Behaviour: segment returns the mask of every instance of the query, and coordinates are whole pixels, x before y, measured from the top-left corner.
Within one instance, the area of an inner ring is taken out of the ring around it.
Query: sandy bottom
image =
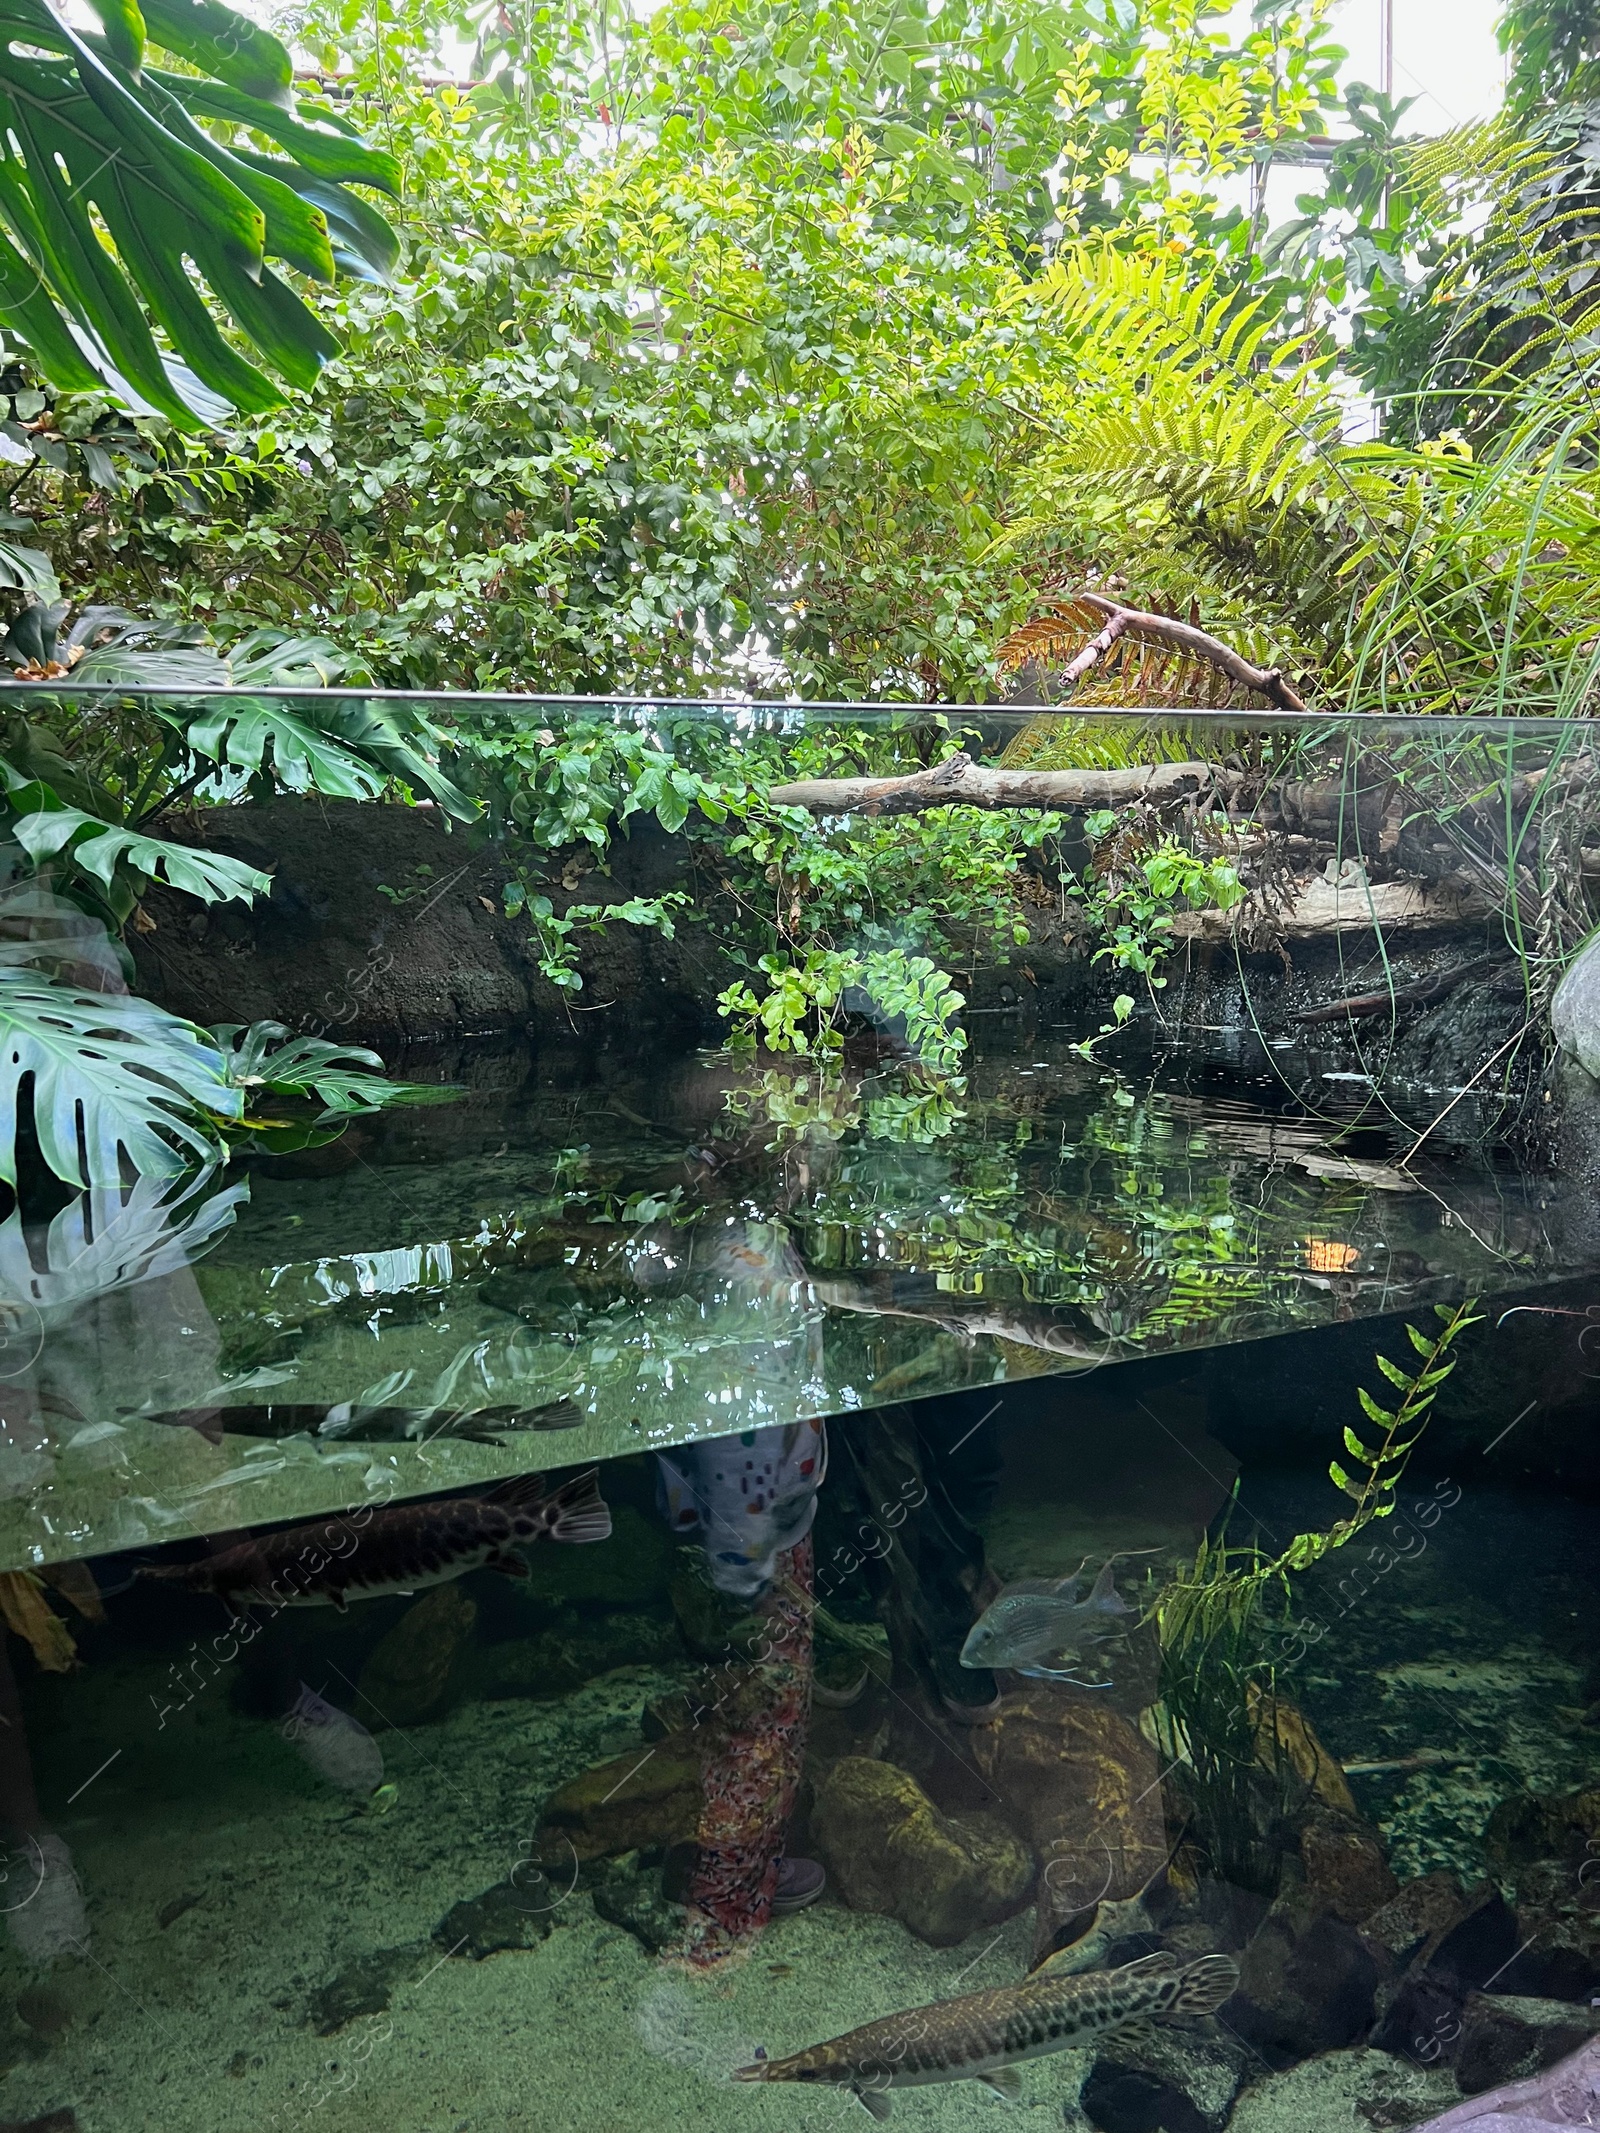
[[[0,1942],[0,2044],[11,2067],[0,2081],[0,2120],[72,2106],[85,2133],[256,2133],[302,2127],[310,2133],[618,2133],[676,2121],[699,2129],[870,2125],[848,2096],[730,2085],[726,2076],[761,2044],[774,2056],[899,2008],[1020,1976],[1026,1957],[1027,1917],[954,1950],[930,1950],[895,1923],[824,1904],[772,1927],[751,1959],[714,1981],[684,1979],[596,1914],[582,1891],[557,1904],[544,1942],[479,1961],[433,1953],[381,2012],[319,2037],[307,2016],[310,1998],[355,1959],[427,1938],[451,1906],[501,1880],[525,1857],[542,1798],[571,1772],[636,1744],[640,1707],[672,1679],[653,1669],[622,1669],[557,1702],[473,1703],[415,1734],[381,1736],[399,1800],[386,1816],[352,1810],[269,1727],[237,1716],[219,1683],[162,1728],[148,1699],[165,1677],[123,1667],[68,1684],[49,1743],[36,1746],[46,1798],[92,1779],[60,1823],[84,1883],[93,1937],[87,1957],[61,1960],[44,1979]],[[895,2097],[895,2120],[911,2126],[996,2128],[1002,2105],[973,2083]],[[1028,2101],[1058,2124],[1088,2068],[1080,2052],[1025,2069]],[[19,1994],[43,1985],[69,2018],[46,2042],[11,2012]]]

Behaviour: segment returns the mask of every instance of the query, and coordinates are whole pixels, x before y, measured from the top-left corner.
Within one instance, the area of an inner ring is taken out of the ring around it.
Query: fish
[[[158,1425],[193,1428],[214,1446],[226,1435],[273,1439],[303,1434],[354,1442],[401,1442],[445,1436],[499,1446],[505,1434],[569,1429],[581,1426],[586,1418],[569,1398],[532,1407],[502,1406],[482,1408],[371,1406],[348,1402],[332,1405],[290,1402],[162,1411],[144,1418]]]
[[[1110,1680],[1083,1680],[1079,1668],[1099,1663],[1098,1647],[1126,1635],[1138,1613],[1120,1598],[1115,1589],[1114,1566],[1122,1557],[1108,1557],[1085,1598],[1077,1597],[1082,1570],[1060,1580],[1022,1579],[1007,1585],[971,1628],[960,1654],[960,1664],[973,1669],[1009,1669],[1029,1677],[1070,1682],[1083,1687],[1111,1687]],[[1067,1659],[1065,1667],[1049,1661]]]
[[[1054,1957],[1021,1984],[976,1992],[892,2015],[796,2054],[735,2069],[736,2081],[805,2083],[846,2088],[880,2121],[891,2115],[889,2090],[976,2079],[1011,2102],[1020,2099],[1020,2064],[1058,2051],[1165,2020],[1208,2015],[1222,2005],[1238,1986],[1239,1970],[1232,1958],[1212,1954],[1182,1967],[1179,1957],[1162,1950],[1111,1971],[1082,1976],[1065,1974],[1062,1957]]]
[[[300,1692],[280,1728],[285,1740],[298,1747],[307,1764],[331,1785],[364,1798],[371,1798],[385,1781],[382,1750],[367,1728],[349,1713],[334,1705],[301,1681]]]
[[[818,1302],[832,1310],[921,1320],[971,1347],[981,1337],[1001,1339],[1096,1368],[1108,1361],[1117,1343],[1115,1337],[1087,1340],[1067,1310],[963,1297],[936,1291],[931,1280],[913,1276],[885,1279],[870,1274],[841,1276],[819,1270],[809,1275],[810,1287]]]
[[[254,1537],[194,1563],[142,1567],[137,1575],[217,1597],[234,1607],[330,1604],[342,1612],[351,1600],[413,1592],[487,1567],[516,1578],[528,1575],[518,1551],[541,1539],[578,1544],[604,1541],[611,1533],[611,1516],[592,1469],[549,1493],[542,1475],[517,1476],[483,1496],[435,1498],[369,1508]]]

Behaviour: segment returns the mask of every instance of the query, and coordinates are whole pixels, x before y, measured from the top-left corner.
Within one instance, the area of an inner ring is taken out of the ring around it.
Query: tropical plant
[[[427,0],[356,11],[313,2],[295,26],[404,165],[407,275],[394,290],[351,288],[334,307],[346,347],[305,402],[200,442],[145,424],[133,453],[81,438],[87,411],[58,398],[25,424],[62,462],[32,461],[20,483],[59,568],[105,603],[330,635],[392,683],[688,692],[714,678],[828,694],[968,700],[995,692],[994,644],[1024,612],[1029,587],[994,543],[1036,445],[1036,379],[1055,353],[1057,321],[1027,297],[1040,261],[1077,231],[1111,230],[1120,244],[1253,271],[1260,219],[1219,205],[1216,185],[1322,125],[1337,65],[1319,1],[1263,7],[1236,40],[1220,7],[1160,4],[1141,15],[1094,0],[877,0],[850,12],[788,0],[736,0],[715,32],[688,0],[644,14],[604,0],[526,12],[470,8],[483,74],[468,91],[430,85],[460,18]]]
[[[396,243],[387,223],[351,186],[395,192],[398,166],[323,104],[295,97],[289,53],[274,35],[215,0],[99,0],[99,32],[80,30],[41,0],[14,0],[0,72],[8,144],[0,170],[0,318],[60,390],[106,390],[191,429],[233,408],[259,412],[280,402],[282,392],[218,330],[189,262],[245,340],[284,378],[304,390],[338,345],[324,324],[267,262],[331,283],[337,270],[381,279],[395,263]],[[156,49],[177,64],[153,64]]]
[[[333,1139],[355,1115],[397,1105],[449,1101],[455,1092],[448,1088],[390,1082],[376,1053],[306,1037],[291,1039],[281,1024],[226,1025],[209,1032],[133,994],[88,990],[26,967],[0,965],[0,1181],[18,1190],[24,1146],[31,1140],[47,1172],[70,1187],[116,1192],[136,1178],[170,1179],[225,1163],[236,1146],[280,1153]]]
[[[815,947],[796,963],[771,955],[759,961],[768,988],[761,998],[742,980],[718,995],[718,1011],[733,1024],[736,1042],[752,1049],[759,1043],[772,1052],[837,1054],[844,1046],[843,1022],[853,1006],[901,1033],[914,1059],[939,1074],[956,1072],[967,1041],[956,1020],[965,999],[928,957],[881,949],[863,956]]]
[[[1437,1396],[1456,1363],[1451,1347],[1480,1318],[1472,1301],[1436,1308],[1441,1328],[1431,1337],[1410,1324],[1405,1328],[1421,1366],[1411,1373],[1379,1353],[1375,1367],[1402,1394],[1396,1409],[1385,1409],[1363,1388],[1357,1388],[1362,1412],[1382,1437],[1371,1447],[1346,1426],[1342,1446],[1356,1473],[1335,1459],[1329,1476],[1355,1507],[1323,1531],[1301,1533],[1276,1554],[1208,1534],[1189,1563],[1154,1593],[1149,1611],[1161,1641],[1159,1724],[1163,1749],[1181,1764],[1200,1842],[1218,1873],[1242,1886],[1273,1893],[1279,1869],[1277,1828],[1302,1776],[1287,1752],[1279,1717],[1279,1667],[1294,1641],[1292,1573],[1302,1573],[1396,1510],[1396,1492]]]

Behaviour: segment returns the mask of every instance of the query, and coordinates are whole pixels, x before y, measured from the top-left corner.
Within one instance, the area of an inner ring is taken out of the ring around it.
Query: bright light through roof
[[[1407,124],[1432,135],[1489,115],[1500,102],[1505,66],[1494,39],[1500,0],[1394,0],[1394,91],[1397,97],[1416,97]],[[1347,0],[1335,9],[1331,24],[1337,38],[1351,53],[1345,77],[1378,86],[1380,78],[1380,0]]]

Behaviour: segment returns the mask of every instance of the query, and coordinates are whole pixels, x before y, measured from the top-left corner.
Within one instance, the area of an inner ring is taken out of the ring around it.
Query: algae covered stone
[[[1103,1899],[1121,1900],[1137,1894],[1165,1864],[1168,1852],[1159,1761],[1154,1747],[1127,1718],[1088,1697],[1040,1683],[1005,1698],[992,1723],[972,1730],[971,1760],[1001,1804],[1006,1820],[1038,1857],[1041,1867],[1034,1957],[1051,1945],[1064,1923]]]
[[[540,1826],[546,1838],[566,1837],[579,1861],[585,1862],[654,1846],[668,1846],[694,1837],[703,1800],[699,1752],[681,1744],[665,1743],[652,1749],[636,1750],[586,1771],[568,1781],[548,1800]]]
[[[360,1710],[373,1726],[405,1727],[436,1715],[447,1700],[459,1662],[477,1621],[476,1605],[454,1582],[437,1586],[409,1608],[369,1655],[359,1680]]]
[[[851,1908],[895,1916],[920,1938],[936,1946],[952,1946],[976,1930],[1011,1915],[1026,1899],[1032,1879],[1031,1854],[998,1817],[985,1813],[940,1813],[911,1774],[893,1765],[854,1756],[837,1762],[818,1785],[812,1825],[836,1889]]]

